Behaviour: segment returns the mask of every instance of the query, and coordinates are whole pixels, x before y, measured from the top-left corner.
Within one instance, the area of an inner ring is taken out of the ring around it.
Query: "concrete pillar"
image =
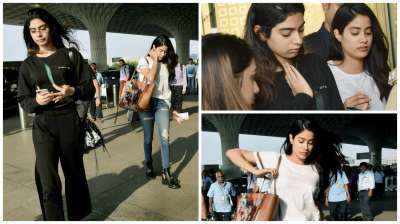
[[[190,56],[190,39],[182,36],[176,36],[176,51],[179,56],[179,62],[182,64],[187,64]]]
[[[355,132],[355,133],[359,133],[358,137],[363,141],[368,148],[369,150],[370,155],[370,159],[369,163],[375,166],[377,165],[381,165],[382,157],[382,144],[384,137],[382,134],[375,132],[362,132],[355,129],[351,130]]]
[[[97,24],[88,28],[90,39],[91,58],[91,62],[95,62],[99,71],[106,70],[107,68],[107,57],[106,36],[106,26]]]
[[[382,145],[380,139],[372,139],[376,141],[368,141],[367,144],[368,147],[370,152],[370,163],[375,166],[380,166],[382,161]]]
[[[65,10],[69,12],[72,15],[78,18],[85,26],[88,30],[90,38],[91,61],[96,63],[98,70],[107,70],[106,32],[110,21],[113,16],[121,4],[109,4],[105,3],[89,4],[83,3],[85,4],[70,4]]]
[[[222,164],[219,168],[224,171],[226,177],[228,178],[237,177],[241,177],[241,172],[240,168],[234,165],[225,155],[226,150],[239,147],[239,134],[240,128],[244,119],[246,115],[244,114],[207,114],[203,116],[207,119],[215,126],[218,131],[220,135],[222,150]]]

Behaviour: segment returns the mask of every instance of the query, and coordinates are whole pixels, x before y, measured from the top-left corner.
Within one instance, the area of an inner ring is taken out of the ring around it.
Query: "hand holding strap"
[[[257,152],[256,155],[261,167],[261,169],[264,169],[264,166],[262,162],[261,158],[259,154],[259,152]],[[281,161],[281,159],[282,155],[280,153],[278,160],[278,162],[276,167],[278,175],[279,175],[279,169]],[[274,194],[276,194],[276,178],[278,177],[272,179],[274,179]],[[263,186],[265,180],[265,176],[263,179],[263,181],[261,187]]]

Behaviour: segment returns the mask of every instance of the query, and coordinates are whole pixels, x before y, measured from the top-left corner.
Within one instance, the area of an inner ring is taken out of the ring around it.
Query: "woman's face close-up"
[[[314,133],[311,131],[306,129],[293,137],[290,133],[289,138],[290,142],[292,145],[292,153],[290,156],[294,157],[296,160],[305,161],[306,159],[311,153],[314,147]]]
[[[168,47],[164,45],[160,45],[162,46],[156,47],[157,56],[159,61],[164,60],[162,59],[166,56],[168,49]]]
[[[256,68],[256,64],[254,59],[253,58],[249,66],[243,71],[241,83],[241,93],[247,104],[250,105],[254,104],[255,95],[259,92],[259,88],[255,80]]]
[[[356,59],[363,59],[368,56],[370,49],[372,45],[373,36],[370,17],[362,15],[357,15],[345,28],[341,35],[336,28],[334,31],[335,37],[338,40],[342,47],[345,58],[350,57]]]
[[[290,60],[297,56],[302,46],[304,34],[304,17],[302,13],[295,13],[287,17],[285,21],[279,23],[272,28],[270,37],[266,38],[266,42],[277,58],[281,62],[290,62]]]
[[[50,43],[51,39],[50,38],[49,32],[49,28],[47,24],[43,21],[41,19],[35,18],[36,19],[32,19],[30,22],[29,28],[30,34],[33,40],[39,47],[44,46],[45,46]]]

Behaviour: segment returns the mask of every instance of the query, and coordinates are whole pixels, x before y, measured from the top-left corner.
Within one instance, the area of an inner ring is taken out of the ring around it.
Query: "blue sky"
[[[116,57],[123,57],[129,60],[136,60],[146,54],[154,38],[151,36],[133,35],[127,34],[107,33],[106,38],[108,61],[111,61],[111,58]],[[22,33],[23,26],[3,25],[3,38],[4,53],[3,51],[4,61],[23,61],[26,57],[26,49]],[[74,37],[78,42],[82,55],[86,58],[90,58],[90,40],[88,31],[74,30]],[[190,54],[198,54],[198,41],[190,41]],[[173,44],[176,50],[175,39],[171,39]]]
[[[246,149],[252,151],[270,151],[279,152],[280,148],[285,140],[284,138],[276,137],[263,136],[249,135],[244,135],[240,134],[239,137],[239,148]],[[202,132],[202,152],[201,163],[202,165],[213,164],[221,164],[222,162],[221,144],[219,136],[216,132]],[[344,155],[353,159],[356,159],[356,154],[358,153],[369,152],[368,148],[365,146],[354,145],[346,144],[342,144],[342,151]],[[396,150],[383,148],[382,152],[382,156],[383,164],[387,161],[396,161],[397,157]],[[368,160],[355,160],[356,165],[363,161],[368,162]]]

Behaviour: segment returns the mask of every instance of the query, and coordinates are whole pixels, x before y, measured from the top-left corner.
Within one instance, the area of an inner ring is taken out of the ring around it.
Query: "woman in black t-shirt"
[[[91,100],[94,95],[94,87],[90,75],[88,65],[77,50],[65,48],[63,41],[71,43],[68,30],[63,28],[51,14],[39,8],[29,10],[23,31],[25,41],[29,55],[22,63],[19,71],[18,100],[25,111],[31,113],[35,113],[32,132],[36,158],[35,171],[35,178],[44,220],[65,220],[64,216],[60,177],[58,173],[58,161],[60,161],[65,178],[65,190],[67,204],[68,220],[80,220],[91,212],[91,202],[83,162],[83,141],[78,141],[81,137],[80,121],[76,109],[75,100]]]
[[[266,4],[262,3],[253,3],[250,8],[247,17],[244,39],[250,45],[256,56],[257,72],[256,78],[260,88],[260,92],[256,98],[255,109],[262,109],[289,110],[308,110],[312,109],[333,110],[343,109],[343,107],[333,76],[325,62],[316,55],[303,55],[304,9],[304,4],[270,3]]]

